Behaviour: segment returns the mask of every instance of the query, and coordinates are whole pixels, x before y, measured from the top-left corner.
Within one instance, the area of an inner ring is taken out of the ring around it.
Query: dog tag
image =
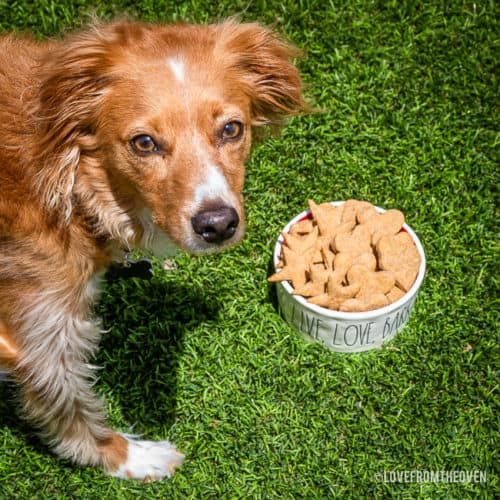
[[[151,279],[154,273],[153,270],[152,263],[148,258],[143,258],[136,260],[126,257],[124,262],[116,263],[111,265],[107,272],[107,278],[112,281],[122,278],[131,278],[135,277],[140,279],[147,280]]]

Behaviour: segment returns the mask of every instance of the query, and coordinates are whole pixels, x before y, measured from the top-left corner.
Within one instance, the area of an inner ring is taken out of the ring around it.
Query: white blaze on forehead
[[[185,73],[184,63],[183,61],[179,59],[169,58],[167,61],[167,65],[169,66],[173,73],[176,79],[179,83],[184,83]]]
[[[220,199],[229,203],[233,197],[226,179],[217,167],[212,165],[206,166],[206,174],[205,176],[195,190],[195,204],[199,206],[206,200],[211,200]]]

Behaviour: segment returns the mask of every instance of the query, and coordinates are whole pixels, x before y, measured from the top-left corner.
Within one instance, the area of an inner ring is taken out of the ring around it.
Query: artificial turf
[[[126,1],[0,0],[0,31],[31,30],[40,38],[76,28],[93,14],[107,18],[124,14],[147,20],[213,21],[232,15],[273,26],[305,51],[305,58],[299,62],[309,102],[321,111],[292,119],[279,137],[268,137],[254,150],[248,166],[245,192],[249,233],[241,245],[223,254],[196,258],[180,253],[174,260],[177,268],[166,273],[157,261],[152,281],[120,280],[107,284],[97,310],[108,329],[96,361],[102,368],[96,390],[107,399],[110,423],[115,427],[173,441],[186,455],[185,464],[171,480],[147,484],[114,480],[91,468],[77,468],[52,456],[16,415],[11,383],[0,383],[0,498],[493,498],[498,491],[498,174],[498,105],[497,68],[500,12],[495,2],[329,1]],[[281,319],[272,286],[267,283],[274,241],[284,224],[305,207],[308,197],[316,201],[366,199],[381,207],[401,209],[422,241],[427,257],[427,274],[408,325],[386,348],[354,355],[335,354],[316,344],[307,343]],[[418,482],[416,476],[394,476],[395,471],[485,471],[485,482],[458,482]]]

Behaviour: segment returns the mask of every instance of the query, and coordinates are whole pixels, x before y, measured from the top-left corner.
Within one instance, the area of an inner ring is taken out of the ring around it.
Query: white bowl
[[[304,297],[292,294],[294,288],[286,281],[276,282],[278,301],[283,315],[287,322],[296,328],[306,339],[319,342],[332,351],[348,353],[365,351],[377,348],[394,337],[406,325],[415,302],[418,291],[424,278],[426,262],[423,248],[414,231],[405,223],[403,228],[412,238],[420,254],[421,262],[415,282],[407,293],[403,297],[391,304],[381,308],[364,312],[342,312],[328,309],[308,303]],[[310,217],[310,210],[306,210],[298,215],[285,226],[282,232],[288,232],[293,224]],[[283,237],[280,235],[275,246],[273,257],[275,269],[280,259]],[[386,210],[375,207],[378,212],[382,213]],[[345,202],[332,202],[333,205],[340,205]]]

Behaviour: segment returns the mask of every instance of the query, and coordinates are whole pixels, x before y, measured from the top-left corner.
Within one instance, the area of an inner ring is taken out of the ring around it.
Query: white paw
[[[111,476],[127,479],[135,479],[145,481],[159,480],[165,477],[171,477],[174,473],[176,468],[182,464],[184,455],[177,450],[174,445],[167,441],[155,441],[137,440],[128,435],[121,434],[128,441],[127,457],[126,461],[120,465],[118,469],[110,473]]]

